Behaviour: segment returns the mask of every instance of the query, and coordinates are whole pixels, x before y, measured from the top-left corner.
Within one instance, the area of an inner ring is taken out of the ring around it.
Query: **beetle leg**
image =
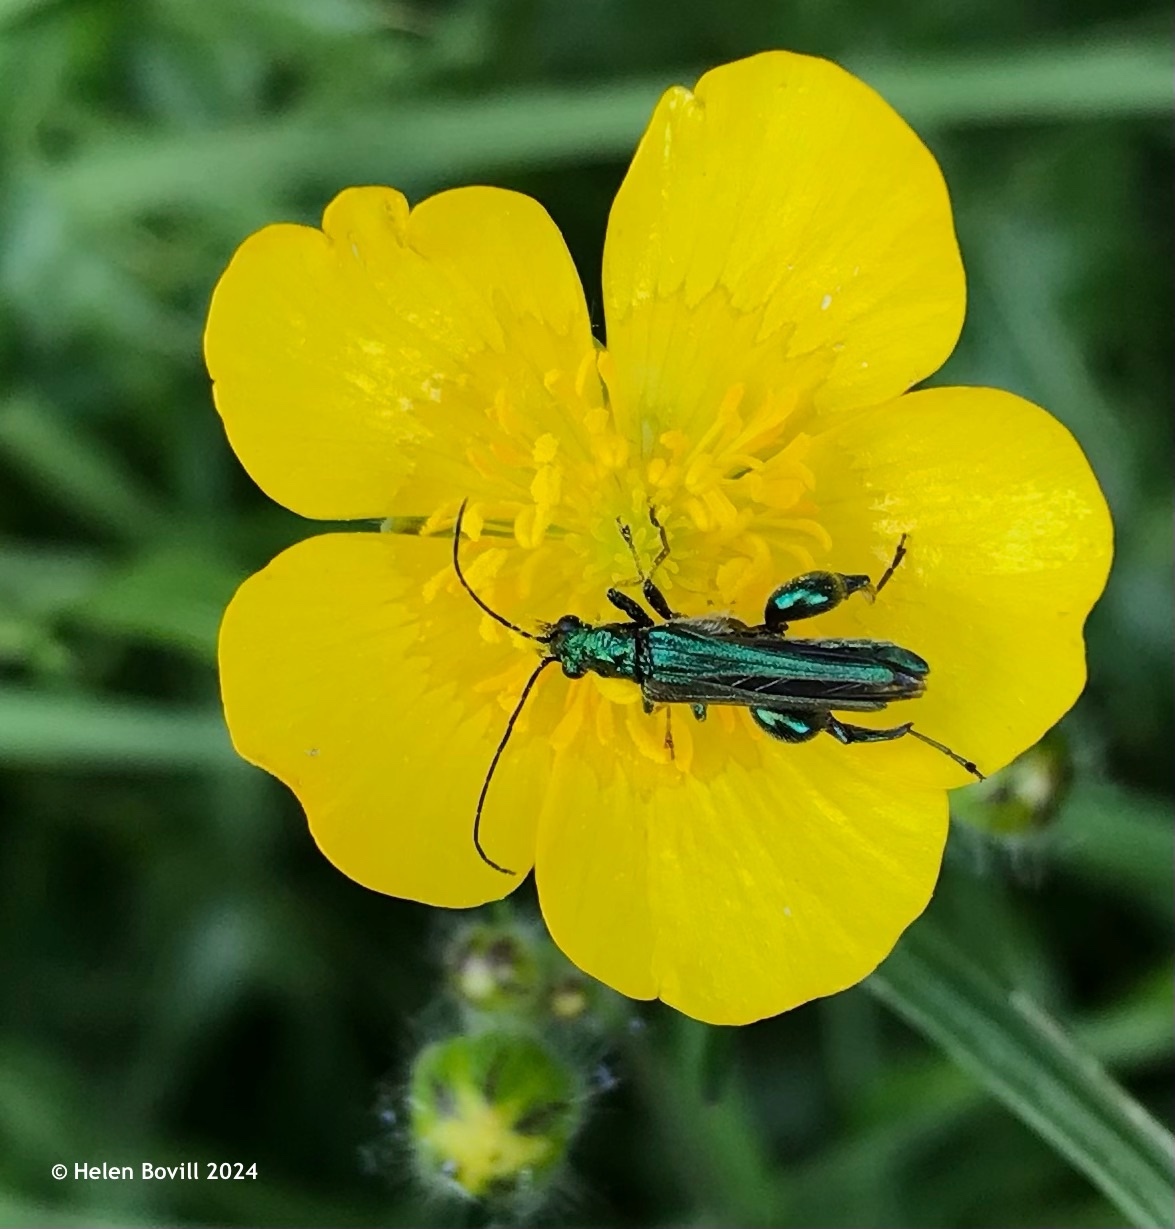
[[[773,738],[790,743],[798,743],[805,742],[815,737],[821,730],[826,728],[831,718],[827,712],[793,712],[759,708],[750,708],[750,715],[757,725]]]
[[[874,592],[869,576],[862,575],[848,575],[830,572],[811,572],[794,578],[778,588],[768,597],[764,610],[764,624],[768,630],[781,634],[785,632],[789,621],[812,617],[832,610],[853,593],[861,591]]]
[[[913,728],[913,722],[908,722],[896,727],[885,729],[876,729],[847,724],[830,715],[826,731],[843,744],[893,741],[908,735],[931,746],[954,761],[979,780],[984,780],[985,776],[972,761],[965,759],[943,744],[924,735]]]
[[[830,611],[854,593],[863,592],[872,601],[889,581],[907,553],[907,534],[902,534],[892,560],[875,586],[866,574],[845,574],[821,571],[804,574],[787,582],[775,590],[767,600],[764,612],[764,624],[767,629],[782,635],[790,621],[811,617]]]
[[[903,533],[900,538],[892,560],[880,579],[873,588],[873,595],[879,594],[889,581],[907,553],[906,544],[908,535]]]
[[[655,611],[667,620],[683,617],[680,613],[672,610],[661,591],[654,583],[651,578],[670,555],[670,548],[666,529],[658,518],[654,507],[650,502],[649,509],[649,520],[658,532],[661,544],[660,549],[652,563],[649,572],[649,578],[644,580],[643,591],[646,600]]]
[[[660,539],[661,547],[650,568],[650,575],[655,573],[661,565],[670,555],[670,549],[666,529],[658,518],[654,506],[650,503],[648,511],[651,524],[657,529]]]
[[[610,588],[606,594],[608,601],[629,617],[630,621],[640,627],[645,628],[654,626],[654,621],[648,614],[634,599],[614,588]]]
[[[644,571],[635,547],[630,527],[617,517],[618,528],[633,558],[642,587],[643,596],[651,608],[662,618],[668,620],[682,617],[680,613],[674,611],[661,591]],[[652,565],[651,572],[655,572],[670,552],[664,528],[656,518],[654,510],[650,506],[650,520],[660,531],[662,546]]]
[[[650,579],[644,579],[642,587],[642,592],[645,599],[655,612],[664,619],[669,620],[683,617],[679,612],[675,612],[669,605],[661,590]]]

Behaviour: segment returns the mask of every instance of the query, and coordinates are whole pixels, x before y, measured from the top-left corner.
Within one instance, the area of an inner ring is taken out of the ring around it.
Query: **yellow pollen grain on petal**
[[[558,451],[559,441],[553,434],[545,433],[536,439],[532,453],[533,461],[538,465],[545,465],[553,461]]]

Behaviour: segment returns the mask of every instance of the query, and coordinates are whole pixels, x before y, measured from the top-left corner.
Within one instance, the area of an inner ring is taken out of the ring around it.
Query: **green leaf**
[[[904,937],[899,947],[866,984],[889,1007],[940,1047],[1054,1148],[1084,1173],[1135,1226],[1169,1228],[1175,1215],[1175,1139],[1025,994],[1000,987],[924,920]]]

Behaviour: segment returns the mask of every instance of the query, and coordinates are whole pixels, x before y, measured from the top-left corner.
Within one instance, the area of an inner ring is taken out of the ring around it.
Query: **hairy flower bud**
[[[1067,795],[1072,775],[1072,763],[1067,742],[1060,734],[1053,733],[982,783],[955,795],[952,800],[953,812],[959,819],[997,835],[1016,836],[1038,830],[1049,823]]]
[[[450,943],[445,956],[446,975],[451,990],[461,1007],[484,1013],[522,1013],[533,1009],[540,995],[542,978],[538,945],[546,941],[533,930],[508,919],[478,923],[461,928]]]
[[[541,1195],[561,1164],[580,1121],[580,1092],[576,1075],[533,1037],[511,1032],[489,1031],[470,1036],[456,1036],[431,1044],[418,1054],[411,1072],[409,1090],[410,1132],[421,1176],[467,1198],[526,1202]]]

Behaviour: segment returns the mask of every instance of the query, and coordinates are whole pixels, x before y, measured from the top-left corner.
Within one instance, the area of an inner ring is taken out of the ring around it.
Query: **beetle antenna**
[[[923,734],[914,728],[910,728],[906,733],[936,749],[953,760],[980,781],[986,780],[986,776],[977,767],[974,762],[970,761],[959,755],[943,744]]]
[[[518,718],[539,676],[545,668],[557,660],[554,656],[542,660],[530,676],[508,721],[503,735],[493,756],[478,799],[473,825],[473,842],[478,854],[487,865],[503,874],[514,875],[518,873],[493,861],[485,852],[480,841],[480,827],[483,807],[489,787],[503,751],[509,740]]]
[[[454,528],[452,558],[455,572],[461,584],[475,603],[487,614],[499,623],[518,634],[530,639],[543,643],[547,642],[544,637],[526,631],[492,609],[476,594],[466,579],[461,568],[459,557],[459,548],[463,519],[468,503],[468,498],[461,502]]]

